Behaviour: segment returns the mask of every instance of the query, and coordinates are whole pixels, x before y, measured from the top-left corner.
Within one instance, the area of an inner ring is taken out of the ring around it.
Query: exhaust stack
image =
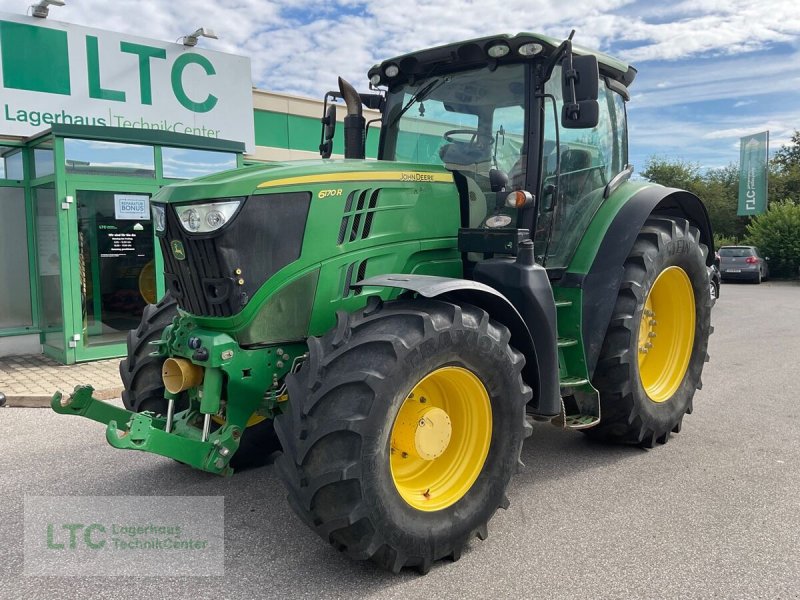
[[[365,130],[366,122],[362,112],[362,104],[360,96],[353,86],[339,76],[338,81],[340,94],[346,103],[347,113],[344,119],[344,148],[345,158],[350,159],[365,159]]]

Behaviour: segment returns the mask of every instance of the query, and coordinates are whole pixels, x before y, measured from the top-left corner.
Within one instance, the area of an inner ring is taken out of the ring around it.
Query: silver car
[[[762,280],[768,279],[769,273],[767,260],[759,254],[758,249],[753,246],[724,246],[719,249],[720,263],[720,273],[722,280],[745,280],[760,284]]]

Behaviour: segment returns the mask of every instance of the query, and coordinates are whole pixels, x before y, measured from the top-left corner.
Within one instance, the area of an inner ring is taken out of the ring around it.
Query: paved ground
[[[118,397],[123,389],[119,374],[119,360],[108,360],[70,365],[63,365],[43,355],[23,355],[11,357],[0,357],[0,392],[6,395],[8,407],[32,407],[49,406],[50,399],[56,390],[71,392],[75,385],[89,383],[95,387],[95,398],[108,399]]]
[[[108,448],[100,425],[38,409],[0,409],[0,488],[4,499],[0,524],[0,597],[137,598],[147,597],[238,598],[270,597],[463,598],[800,598],[800,407],[795,379],[800,346],[800,284],[770,283],[761,285],[725,284],[713,318],[715,327],[702,391],[696,397],[694,414],[685,419],[683,431],[653,451],[593,445],[577,433],[564,433],[540,424],[523,450],[528,469],[514,479],[510,492],[511,508],[492,519],[488,540],[474,542],[458,563],[440,563],[425,578],[410,572],[395,576],[346,560],[309,531],[288,509],[273,467],[247,472],[226,480],[195,472],[159,457]],[[23,495],[225,495],[226,576],[222,578],[32,578],[22,576],[21,524]]]

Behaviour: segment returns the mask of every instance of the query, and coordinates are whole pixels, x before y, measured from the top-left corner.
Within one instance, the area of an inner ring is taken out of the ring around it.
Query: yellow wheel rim
[[[390,464],[392,479],[401,497],[414,508],[423,511],[437,511],[453,505],[467,493],[479,476],[489,451],[492,432],[492,415],[490,399],[485,387],[475,374],[461,367],[443,367],[432,372],[422,379],[405,399],[392,426]]]
[[[640,323],[638,339],[638,362],[641,383],[649,398],[654,402],[661,403],[671,398],[682,382],[689,364],[694,342],[695,330],[695,306],[693,289],[687,273],[679,267],[673,266],[665,269],[658,275],[646,299]]]
[[[152,259],[143,267],[139,274],[138,280],[139,292],[144,301],[149,304],[153,304],[157,302],[156,287],[156,277],[154,265],[154,261]]]

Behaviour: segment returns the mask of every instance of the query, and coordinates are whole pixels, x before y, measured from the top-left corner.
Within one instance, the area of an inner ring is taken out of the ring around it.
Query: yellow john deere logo
[[[171,241],[171,246],[172,252],[174,256],[177,260],[185,260],[186,257],[184,248],[182,242],[178,240]]]

